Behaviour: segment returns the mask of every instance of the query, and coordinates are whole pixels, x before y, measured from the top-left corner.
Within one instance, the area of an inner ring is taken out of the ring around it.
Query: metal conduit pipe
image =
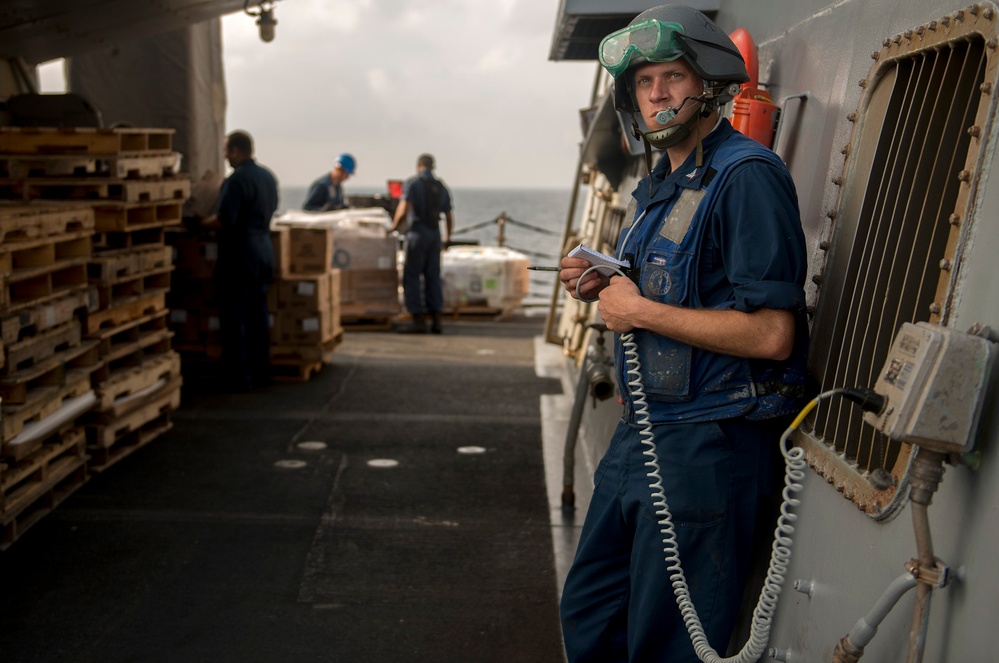
[[[942,585],[947,576],[937,578],[938,564],[934,555],[928,515],[928,508],[937,489],[944,473],[943,463],[946,458],[945,454],[920,447],[914,460],[910,476],[911,489],[910,498],[917,551],[917,570],[919,582],[916,591],[916,599],[910,631],[907,663],[922,663],[929,613],[931,593],[934,586]]]
[[[832,659],[833,663],[856,663],[863,654],[863,650],[876,634],[881,623],[904,594],[917,584],[917,578],[910,572],[906,572],[894,580],[888,587],[867,614],[856,623],[847,635],[843,636],[835,648]]]
[[[894,581],[868,614],[863,618],[837,644],[832,657],[832,663],[857,663],[863,654],[864,647],[872,640],[881,622],[903,594],[915,585],[916,595],[912,623],[910,629],[907,663],[922,663],[932,588],[946,585],[947,571],[934,556],[928,516],[928,507],[944,473],[943,463],[947,454],[918,447],[910,475],[910,499],[917,550],[917,559],[906,564],[908,572]]]
[[[613,377],[604,339],[605,325],[591,324],[587,326],[598,330],[600,334],[595,343],[589,347],[577,380],[573,404],[565,440],[563,459],[563,478],[562,507],[564,513],[570,513],[575,509],[574,485],[575,451],[580,426],[585,403],[588,397],[592,397],[596,400],[605,400],[613,395],[614,391]]]

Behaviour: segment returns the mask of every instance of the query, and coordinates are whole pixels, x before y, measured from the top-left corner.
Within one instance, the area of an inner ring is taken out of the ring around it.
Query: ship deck
[[[0,556],[0,650],[4,661],[228,661],[557,662],[563,659],[557,607],[559,587],[578,532],[574,517],[565,521],[560,509],[562,438],[557,423],[569,417],[559,370],[559,349],[540,341],[544,317],[518,315],[509,321],[447,320],[443,336],[348,330],[329,364],[308,382],[282,382],[248,394],[221,393],[212,380],[185,371],[182,401],[170,431],[90,480]],[[543,434],[542,408],[557,424]]]

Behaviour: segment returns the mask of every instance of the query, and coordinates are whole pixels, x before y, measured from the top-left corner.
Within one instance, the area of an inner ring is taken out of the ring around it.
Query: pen
[[[561,271],[561,268],[556,266],[529,266],[527,269],[537,271]]]

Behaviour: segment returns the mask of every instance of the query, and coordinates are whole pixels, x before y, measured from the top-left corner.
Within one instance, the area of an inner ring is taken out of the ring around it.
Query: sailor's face
[[[642,116],[649,130],[656,131],[666,126],[688,120],[691,112],[696,112],[700,105],[691,101],[679,110],[685,99],[689,97],[697,97],[703,94],[703,81],[686,63],[682,58],[671,62],[647,63],[638,66],[634,73],[634,83],[636,98]],[[671,109],[679,112],[676,118],[664,124],[657,122],[656,115],[661,111]]]

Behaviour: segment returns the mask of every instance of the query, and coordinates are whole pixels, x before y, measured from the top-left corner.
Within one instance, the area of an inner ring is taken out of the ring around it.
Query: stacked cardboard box
[[[275,282],[269,292],[272,318],[271,341],[271,364],[276,377],[289,377],[295,379],[307,379],[331,361],[333,352],[342,340],[341,313],[341,270],[333,267],[334,243],[332,229],[326,228],[276,227],[272,234],[277,266]]]
[[[167,295],[170,314],[169,324],[175,335],[175,346],[187,363],[202,362],[217,362],[221,357],[221,344],[218,308],[216,299],[214,278],[218,255],[218,248],[214,231],[192,231],[176,227],[168,233],[166,240],[172,250],[175,269],[171,292]]]
[[[396,240],[385,233],[391,219],[383,208],[363,208],[328,212],[289,212],[275,218],[275,227],[302,228],[328,228],[332,230],[335,245],[331,265],[341,270],[341,319],[344,324],[381,324],[389,326],[400,311]]]

